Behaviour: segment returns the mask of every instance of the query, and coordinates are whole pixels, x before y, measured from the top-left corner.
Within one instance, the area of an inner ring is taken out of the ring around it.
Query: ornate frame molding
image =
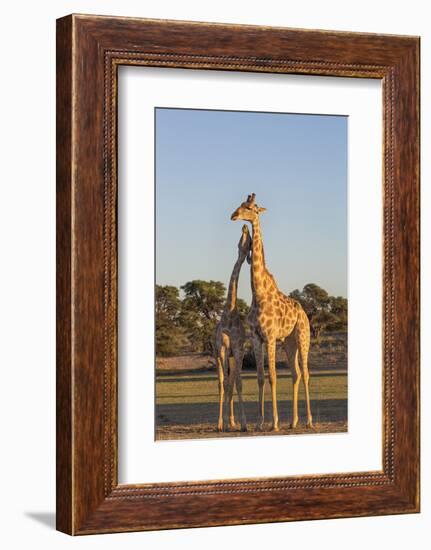
[[[57,144],[58,234],[58,417],[57,432],[58,528],[71,534],[178,527],[411,512],[418,511],[419,455],[418,425],[419,314],[418,227],[419,143],[418,87],[419,83],[419,42],[417,38],[285,29],[84,16],[71,16],[58,20],[58,140]],[[383,333],[383,471],[201,482],[119,485],[117,474],[117,248],[116,217],[117,177],[117,71],[119,65],[161,66],[165,67],[377,78],[383,80],[384,124],[384,160],[383,189],[384,198]],[[217,39],[229,36],[229,46],[217,47]],[[223,510],[223,503],[230,503],[229,517]],[[216,44],[205,53],[204,42]],[[212,505],[217,512],[204,514]],[[309,507],[300,505],[306,496]]]

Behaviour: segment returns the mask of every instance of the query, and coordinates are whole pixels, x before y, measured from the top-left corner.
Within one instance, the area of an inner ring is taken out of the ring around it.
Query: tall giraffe
[[[244,220],[250,222],[252,226],[252,249],[251,276],[253,299],[248,321],[252,333],[257,366],[259,391],[259,408],[257,429],[262,430],[264,419],[264,370],[263,345],[265,344],[267,348],[273,412],[273,419],[272,430],[279,431],[276,386],[277,381],[276,368],[276,340],[281,340],[287,356],[288,365],[292,371],[293,393],[293,406],[291,427],[296,427],[298,420],[298,396],[299,384],[302,376],[305,388],[307,412],[307,426],[312,428],[312,417],[310,404],[309,391],[308,355],[310,343],[310,332],[309,321],[301,305],[296,301],[286,296],[278,289],[275,279],[266,267],[262,239],[259,215],[267,209],[258,206],[255,202],[254,193],[234,211],[230,220]]]
[[[219,411],[218,430],[222,431],[228,427],[228,406],[230,410],[229,423],[230,430],[235,428],[233,400],[233,388],[234,382],[237,389],[239,405],[241,430],[246,432],[246,418],[243,404],[241,372],[244,354],[244,346],[246,338],[245,330],[237,308],[237,288],[240,271],[245,258],[250,263],[251,240],[248,228],[245,224],[242,229],[242,234],[238,246],[238,258],[234,265],[229,284],[227,299],[219,322],[216,328],[215,346],[219,385]]]

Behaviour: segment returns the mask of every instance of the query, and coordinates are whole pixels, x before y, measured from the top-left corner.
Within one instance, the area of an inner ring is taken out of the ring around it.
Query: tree
[[[330,298],[326,290],[323,289],[317,285],[312,283],[308,283],[310,284],[305,285],[302,292],[304,303],[305,301],[305,310],[311,317],[315,317],[318,313],[325,312],[329,311]]]
[[[321,314],[329,312],[329,296],[327,292],[316,284],[310,283],[304,286],[302,292],[297,289],[291,292],[289,296],[297,301],[301,304],[309,319],[311,332],[315,337],[317,332],[321,332],[320,326],[323,322],[324,316]]]
[[[347,298],[329,296],[326,290],[313,283],[306,284],[301,292],[297,289],[291,292],[289,296],[297,301],[301,304],[309,319],[310,323],[310,330],[313,336],[319,340],[322,332],[326,330],[339,330],[347,328]]]
[[[218,318],[224,308],[225,294],[226,290],[224,284],[218,281],[212,281],[194,280],[185,284],[181,288],[185,295],[183,302],[184,306],[193,308],[208,320],[212,320]]]
[[[335,317],[334,323],[332,323],[330,328],[333,330],[347,330],[348,314],[348,302],[346,298],[339,296],[337,297],[330,297],[330,307],[331,313],[333,313]]]
[[[319,344],[320,342],[321,334],[333,324],[336,320],[336,316],[330,312],[322,310],[314,315],[312,321],[310,324],[310,329],[312,334],[316,339]]]
[[[239,315],[242,321],[244,321],[250,309],[249,305],[242,299],[241,298],[237,298],[236,304]]]
[[[156,316],[165,316],[175,320],[180,310],[181,305],[181,301],[179,297],[179,291],[177,287],[168,285],[164,286],[160,285],[156,285],[155,294],[155,306]]]
[[[156,355],[174,355],[180,351],[187,341],[181,325],[180,312],[181,314],[181,301],[179,297],[179,291],[177,287],[166,285],[167,286],[156,285],[155,294],[155,301]]]
[[[214,353],[214,335],[217,322],[221,315],[224,306],[226,290],[224,284],[218,281],[210,281],[194,280],[185,284],[181,288],[185,295],[183,299],[181,317],[184,326],[189,340],[196,349],[205,353]]]

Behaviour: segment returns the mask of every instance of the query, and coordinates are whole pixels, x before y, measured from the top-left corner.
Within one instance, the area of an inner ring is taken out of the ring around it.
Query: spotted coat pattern
[[[231,219],[235,220],[239,219],[249,221],[252,226],[252,242],[251,279],[253,299],[247,321],[252,334],[258,374],[259,396],[258,429],[263,429],[264,417],[264,346],[267,351],[273,411],[273,418],[272,429],[278,431],[279,427],[276,388],[277,380],[275,363],[276,345],[277,341],[281,341],[287,357],[288,365],[292,372],[293,390],[293,405],[291,426],[296,427],[298,420],[298,395],[300,379],[303,379],[305,389],[307,410],[307,426],[312,427],[312,419],[309,392],[308,356],[310,343],[310,328],[308,318],[300,304],[280,291],[272,274],[268,271],[265,261],[260,223],[260,214],[266,210],[256,205],[254,193],[232,214]]]

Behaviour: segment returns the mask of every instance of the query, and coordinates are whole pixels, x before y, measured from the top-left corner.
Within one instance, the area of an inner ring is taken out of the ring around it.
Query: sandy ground
[[[170,440],[191,439],[214,438],[258,436],[280,436],[305,434],[338,433],[347,432],[347,422],[343,421],[338,422],[320,423],[314,425],[311,429],[303,425],[299,425],[294,429],[289,428],[289,425],[282,423],[280,427],[280,431],[276,433],[271,431],[269,422],[265,424],[265,431],[256,431],[255,426],[249,424],[247,432],[241,432],[238,425],[237,430],[227,432],[219,433],[214,423],[201,423],[190,426],[182,425],[177,425],[161,426],[157,428],[156,435],[156,440]]]

